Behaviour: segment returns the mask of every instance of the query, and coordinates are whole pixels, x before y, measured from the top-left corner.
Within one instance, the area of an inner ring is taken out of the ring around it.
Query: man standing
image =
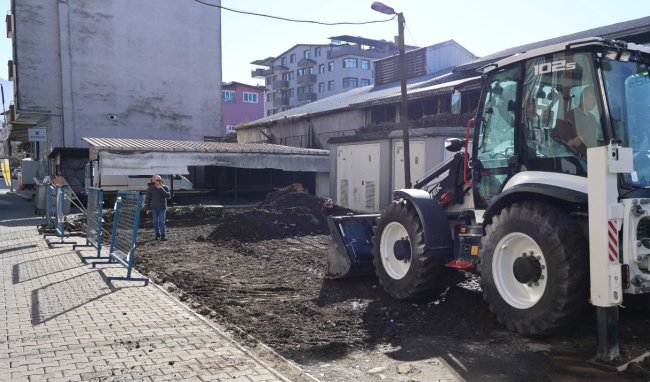
[[[153,175],[151,184],[149,183],[146,193],[145,209],[148,216],[151,210],[156,240],[166,241],[165,231],[166,231],[165,225],[167,201],[171,196],[168,187],[162,183],[161,175]]]

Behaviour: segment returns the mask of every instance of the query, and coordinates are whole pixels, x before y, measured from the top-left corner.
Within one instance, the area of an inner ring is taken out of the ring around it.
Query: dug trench
[[[591,310],[569,330],[547,338],[528,338],[508,331],[496,321],[483,300],[475,276],[448,271],[435,298],[418,304],[393,299],[385,293],[375,277],[329,279],[325,277],[329,239],[326,215],[340,215],[350,212],[342,207],[323,208],[324,199],[288,187],[270,194],[257,207],[237,213],[215,213],[203,207],[168,210],[168,241],[155,241],[150,221],[143,219],[138,238],[135,267],[198,312],[216,322],[255,351],[253,337],[321,381],[431,381],[444,380],[519,381],[650,381],[650,361],[636,362],[621,371],[589,362],[597,354],[595,312]],[[629,309],[621,309],[619,327],[622,357],[612,364],[620,365],[650,350],[650,315]],[[290,378],[296,380],[308,380],[299,375]]]

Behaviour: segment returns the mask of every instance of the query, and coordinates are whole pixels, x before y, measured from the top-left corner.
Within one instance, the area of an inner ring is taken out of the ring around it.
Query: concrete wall
[[[202,140],[204,136],[222,136],[221,89],[221,42],[220,9],[193,2],[146,0],[121,0],[99,1],[70,0],[64,1],[21,0],[15,2],[18,91],[18,110],[41,110],[53,113],[50,147],[87,147],[80,137],[154,138]],[[209,0],[216,5],[220,0]]]

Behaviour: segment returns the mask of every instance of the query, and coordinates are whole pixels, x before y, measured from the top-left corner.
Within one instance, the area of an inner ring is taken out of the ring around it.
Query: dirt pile
[[[297,183],[268,194],[265,200],[252,210],[247,212],[234,215],[216,227],[209,237],[211,240],[222,241],[235,240],[241,242],[249,242],[290,237],[323,234],[329,234],[327,223],[327,216],[336,215],[343,215],[354,212],[349,209],[336,205],[329,199],[317,197],[306,192],[302,186]]]
[[[416,304],[391,298],[384,292],[374,276],[333,280],[325,278],[330,237],[326,234],[326,215],[344,214],[350,210],[339,207],[322,209],[327,200],[302,192],[300,187],[294,186],[271,193],[253,211],[215,216],[195,210],[168,215],[168,241],[155,241],[150,218],[139,232],[136,266],[139,271],[177,295],[179,299],[221,325],[242,342],[251,335],[322,380],[330,382],[420,381],[443,380],[492,381],[650,381],[649,360],[622,374],[588,364],[596,352],[596,312],[590,312],[569,331],[550,338],[527,338],[511,332],[497,322],[484,302],[474,278],[463,280],[467,275],[450,270],[441,281],[439,295],[432,302]],[[620,323],[622,351],[628,361],[650,349],[647,315],[622,309]],[[461,376],[455,378],[443,371],[451,368]],[[304,232],[324,232],[309,236]]]

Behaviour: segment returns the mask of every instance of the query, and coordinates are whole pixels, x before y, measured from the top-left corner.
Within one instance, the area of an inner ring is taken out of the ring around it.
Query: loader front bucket
[[[328,216],[328,225],[330,230],[331,240],[328,252],[328,260],[327,277],[332,278],[341,278],[372,275],[374,272],[372,261],[372,248],[371,239],[378,214],[370,214],[366,215]]]

